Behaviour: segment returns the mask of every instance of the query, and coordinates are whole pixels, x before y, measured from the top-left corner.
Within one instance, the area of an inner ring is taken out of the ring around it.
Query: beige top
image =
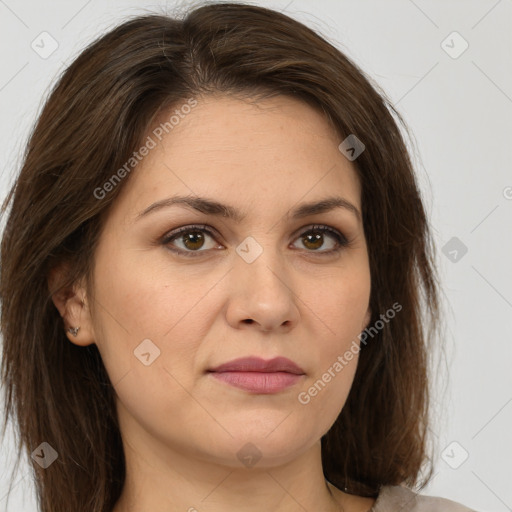
[[[386,486],[382,487],[375,503],[369,512],[477,512],[461,504],[444,498],[437,497],[423,496],[403,486]]]

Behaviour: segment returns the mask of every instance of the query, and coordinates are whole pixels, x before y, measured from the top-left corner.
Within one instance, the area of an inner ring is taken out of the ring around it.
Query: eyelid
[[[192,224],[190,225],[186,225],[172,230],[162,237],[160,243],[163,245],[168,246],[172,240],[178,238],[180,234],[189,232],[194,230],[203,232],[213,238],[220,237],[220,236],[217,230],[210,226],[205,224]],[[209,250],[205,251],[197,250],[199,251],[187,251],[174,247],[173,248],[169,247],[169,250],[180,255],[184,255],[187,257],[191,257],[198,256],[202,253],[209,252]]]
[[[352,242],[343,232],[338,229],[328,225],[322,224],[309,224],[297,230],[293,236],[293,241],[301,236],[313,231],[327,233],[336,240],[337,246],[335,249],[313,251],[304,250],[306,253],[316,255],[333,255],[350,246]],[[168,246],[172,240],[178,238],[180,234],[190,232],[196,230],[205,233],[214,239],[218,237],[222,238],[217,230],[211,226],[206,224],[190,224],[175,229],[169,232],[160,239],[160,244]],[[173,252],[186,257],[194,257],[211,251],[212,249],[205,250],[189,251],[174,247],[167,247]]]

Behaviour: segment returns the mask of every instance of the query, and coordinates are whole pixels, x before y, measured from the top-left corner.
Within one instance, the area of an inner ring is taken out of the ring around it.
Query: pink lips
[[[278,357],[267,361],[263,359],[255,357],[239,358],[209,370],[212,376],[226,383],[239,388],[256,393],[265,394],[276,393],[296,384],[302,377],[305,373],[302,369],[292,361],[283,357]]]

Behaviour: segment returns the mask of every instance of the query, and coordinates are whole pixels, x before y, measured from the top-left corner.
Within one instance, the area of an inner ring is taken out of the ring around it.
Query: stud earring
[[[76,337],[78,332],[80,328],[80,326],[76,327],[67,329],[74,337]]]

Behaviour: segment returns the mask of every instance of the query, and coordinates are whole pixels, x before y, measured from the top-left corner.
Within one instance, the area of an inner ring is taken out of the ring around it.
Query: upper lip
[[[276,372],[286,372],[300,375],[305,373],[304,370],[295,363],[289,359],[284,357],[278,357],[268,360],[257,357],[243,357],[222,364],[214,368],[209,369],[210,372],[234,372],[238,371],[243,372],[263,372],[267,373]]]

